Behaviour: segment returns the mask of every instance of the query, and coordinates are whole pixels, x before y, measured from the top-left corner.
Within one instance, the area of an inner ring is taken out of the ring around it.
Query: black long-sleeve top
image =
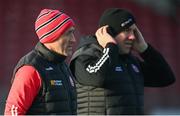
[[[112,43],[108,43],[110,44],[107,44],[104,50],[104,53],[99,53],[100,51],[95,50],[84,51],[76,57],[74,68],[71,68],[75,75],[82,75],[80,76],[76,76],[77,80],[81,83],[87,85],[98,86],[102,86],[105,80],[106,79],[112,65],[115,64],[119,57],[120,58],[125,59],[129,57],[129,55],[119,55],[118,52],[118,46]],[[137,62],[139,63],[141,72],[142,72],[144,79],[144,86],[151,87],[157,87],[166,86],[171,84],[175,81],[175,77],[172,70],[171,69],[167,62],[162,55],[149,44],[148,43],[148,48],[142,53],[139,55],[142,57],[143,61],[140,60],[136,58]],[[102,62],[98,64],[98,62]]]

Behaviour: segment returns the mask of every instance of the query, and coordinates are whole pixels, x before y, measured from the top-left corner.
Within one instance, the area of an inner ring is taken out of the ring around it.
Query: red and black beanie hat
[[[74,26],[75,25],[72,19],[67,15],[63,12],[61,12],[57,10],[47,9],[43,9],[40,13],[36,20],[35,25],[35,30],[41,43],[47,43],[52,42],[60,37],[66,30],[72,26]]]

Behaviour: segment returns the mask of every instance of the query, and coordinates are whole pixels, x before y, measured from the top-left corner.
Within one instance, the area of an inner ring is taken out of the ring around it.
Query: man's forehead
[[[128,28],[131,29],[135,29],[136,25],[135,27],[135,24],[132,25]]]
[[[74,31],[75,29],[75,27],[71,27],[66,31]]]

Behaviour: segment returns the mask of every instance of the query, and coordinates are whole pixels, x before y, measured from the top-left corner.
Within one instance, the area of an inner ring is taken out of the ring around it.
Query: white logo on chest
[[[115,66],[115,71],[120,72],[124,71],[123,70],[121,66],[117,66],[116,68]]]
[[[54,69],[52,67],[48,67],[44,69],[48,71],[49,71]]]
[[[50,84],[53,86],[62,86],[62,80],[50,80]]]

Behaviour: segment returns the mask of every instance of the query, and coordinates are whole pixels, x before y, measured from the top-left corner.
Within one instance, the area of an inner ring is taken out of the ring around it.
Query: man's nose
[[[135,35],[133,33],[129,33],[128,38],[130,40],[134,40],[135,39]]]

